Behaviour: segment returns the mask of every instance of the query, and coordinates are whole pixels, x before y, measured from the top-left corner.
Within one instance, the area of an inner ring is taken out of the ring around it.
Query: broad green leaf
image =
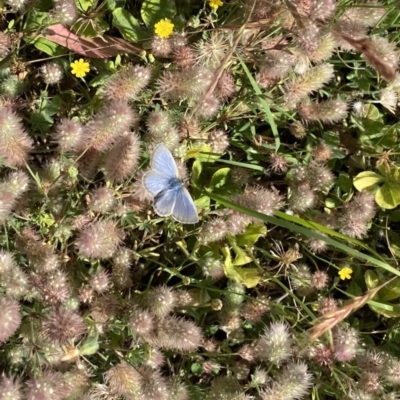
[[[113,17],[113,24],[120,32],[124,39],[133,42],[137,42],[147,37],[148,36],[141,27],[137,19],[125,9],[120,7],[115,9],[112,13]]]
[[[195,158],[202,162],[206,162],[213,163],[218,160],[220,156],[216,154],[213,154],[212,151],[211,146],[208,144],[204,143],[199,146],[195,146],[197,147],[187,150],[186,159]]]
[[[229,248],[226,246],[220,249],[223,254],[225,259],[224,266],[224,272],[226,277],[246,286],[247,288],[251,288],[256,286],[260,280],[261,277],[257,268],[242,268],[233,265]]]
[[[228,176],[230,172],[230,168],[221,168],[214,173],[211,179],[210,185],[211,189],[216,188],[220,188],[225,185],[228,179]]]
[[[45,53],[50,56],[62,55],[67,53],[67,49],[64,48],[60,46],[55,43],[44,38],[38,38],[34,40],[34,46],[39,50]]]
[[[400,297],[400,279],[396,277],[396,279],[389,283],[379,291],[379,300],[385,302],[390,301],[396,299]]]
[[[372,270],[367,270],[364,276],[366,285],[368,290],[371,290],[378,286],[380,284],[379,279],[379,278],[376,272]]]
[[[263,224],[251,224],[246,227],[246,228],[245,232],[236,236],[236,243],[240,246],[251,246],[255,244],[258,240],[261,237],[266,235],[267,233],[267,229],[265,225]]]
[[[192,169],[192,173],[191,177],[192,181],[196,184],[199,182],[199,178],[201,174],[202,170],[202,164],[200,160],[196,160],[193,162]]]
[[[81,11],[86,11],[91,7],[94,5],[94,0],[76,0],[78,8]]]
[[[78,20],[73,26],[72,29],[78,36],[86,38],[94,38],[101,37],[105,31],[109,29],[108,23],[102,19],[98,17],[98,18]]]
[[[154,25],[162,19],[166,18],[171,19],[175,16],[176,12],[175,0],[144,0],[141,9],[141,15],[143,20],[148,28],[154,29]]]
[[[196,206],[203,209],[209,209],[210,205],[210,198],[206,196],[202,196],[198,198],[195,201]]]
[[[365,189],[367,189],[367,190],[372,188],[376,185],[382,182],[384,182],[384,178],[380,175],[372,171],[365,171],[360,173],[353,179],[353,183],[357,190],[361,191]]]
[[[371,301],[369,302],[368,303],[369,307],[375,312],[388,318],[393,318],[400,317],[400,306],[376,301]]]
[[[391,184],[385,183],[378,191],[375,196],[375,200],[380,207],[387,209],[392,209],[396,207],[400,204],[400,183],[393,183]]]
[[[87,337],[87,338],[79,348],[79,354],[82,355],[91,355],[95,354],[98,350],[99,349],[98,334],[93,334]]]

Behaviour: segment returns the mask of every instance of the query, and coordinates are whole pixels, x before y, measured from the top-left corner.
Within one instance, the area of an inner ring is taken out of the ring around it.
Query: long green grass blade
[[[315,231],[315,227],[308,227],[300,226],[290,221],[273,216],[269,216],[246,208],[232,202],[218,195],[205,191],[204,193],[212,199],[219,203],[235,210],[259,219],[267,223],[285,228],[293,232],[301,234],[307,237],[311,237],[325,241],[329,245],[338,249],[346,253],[355,258],[366,261],[369,264],[386,270],[397,276],[400,276],[400,271],[396,269],[384,261],[363,253],[350,247],[343,243]],[[343,235],[343,238],[348,241],[352,242],[351,238]]]
[[[260,88],[246,65],[240,57],[238,57],[242,67],[246,74],[255,92],[259,97],[260,102],[267,119],[272,131],[275,141],[275,151],[278,151],[281,143],[280,140],[279,133],[272,114],[270,108],[268,104],[262,96],[263,94]]]

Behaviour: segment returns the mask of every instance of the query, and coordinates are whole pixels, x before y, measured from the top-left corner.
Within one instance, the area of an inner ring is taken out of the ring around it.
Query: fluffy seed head
[[[12,166],[23,166],[27,160],[28,152],[33,148],[33,143],[27,134],[21,122],[21,120],[13,111],[9,106],[4,108],[0,109],[0,130],[2,133],[0,141],[0,158],[5,159],[6,163]]]
[[[351,215],[345,212],[339,218],[339,223],[338,228],[340,232],[350,237],[359,239],[363,238],[366,234],[368,229],[367,225],[367,221],[360,220],[357,215]]]
[[[121,232],[117,229],[114,221],[108,220],[100,220],[82,229],[77,238],[75,244],[80,254],[88,258],[95,258],[104,259],[111,258],[121,242]]]
[[[220,103],[219,99],[215,96],[214,95],[210,95],[204,100],[202,100],[198,107],[196,115],[201,118],[208,119],[209,119],[213,117],[217,114],[220,107]]]
[[[75,340],[85,333],[86,327],[82,318],[78,313],[61,307],[53,309],[43,321],[43,331],[46,338],[60,345],[67,345]]]
[[[107,153],[105,157],[105,163],[104,168],[107,178],[118,183],[120,183],[132,176],[138,166],[141,153],[141,143],[138,135],[134,132],[125,132],[123,135]]]
[[[166,131],[171,129],[173,125],[172,120],[170,116],[167,112],[162,110],[152,111],[149,115],[146,122],[147,127],[149,135],[153,139],[159,138]]]
[[[219,99],[223,101],[226,101],[233,96],[236,90],[235,85],[234,79],[232,73],[228,72],[229,71],[224,71],[221,76],[213,93]]]
[[[121,396],[127,398],[134,398],[139,397],[140,392],[140,388],[142,381],[142,377],[138,371],[126,362],[122,362],[114,366],[109,369],[104,375],[104,380],[107,384],[111,390],[111,393],[116,396]]]
[[[0,32],[0,56],[1,58],[6,56],[9,52],[9,51],[11,44],[10,34],[4,32]]]
[[[193,66],[195,62],[195,55],[191,48],[187,46],[180,46],[174,50],[173,57],[175,62],[179,67],[184,68],[188,68]]]
[[[357,193],[350,202],[345,204],[345,208],[346,212],[351,216],[355,216],[359,219],[366,222],[371,220],[375,216],[376,210],[375,198],[373,194],[365,191],[360,191],[362,192]]]
[[[284,99],[288,108],[295,108],[297,104],[307,96],[307,95],[320,89],[333,78],[334,70],[332,64],[322,64],[311,68],[302,75],[292,79],[286,83]]]
[[[262,319],[263,315],[267,313],[270,309],[270,302],[266,295],[261,295],[246,302],[244,306],[241,308],[240,312],[244,319],[249,321],[253,323],[257,323]]]
[[[227,33],[222,31],[212,31],[208,39],[197,41],[193,49],[196,55],[196,63],[199,65],[208,67],[214,69],[218,68],[225,57],[230,48],[231,33]]]
[[[104,186],[95,189],[91,192],[90,197],[89,208],[93,211],[103,214],[106,213],[112,209],[116,201],[113,190],[112,190]]]
[[[171,54],[173,47],[171,42],[169,39],[165,39],[158,37],[160,36],[155,35],[152,40],[151,43],[151,51],[154,56],[163,58],[167,57]]]
[[[298,112],[303,121],[308,122],[320,121],[324,123],[334,123],[346,118],[348,113],[348,107],[346,102],[337,98],[336,100],[329,100],[318,102],[306,103],[302,103],[299,107]]]
[[[330,297],[326,297],[321,299],[318,304],[318,311],[319,315],[324,316],[322,315],[328,314],[337,310],[338,306],[337,301],[334,299]]]
[[[293,341],[289,332],[286,324],[279,322],[271,323],[269,327],[266,327],[256,346],[256,351],[261,359],[272,363],[279,366],[292,355],[292,349]]]
[[[192,322],[184,319],[173,316],[167,316],[158,323],[156,342],[161,348],[182,351],[194,351],[202,344],[203,337],[201,329]]]
[[[1,82],[0,87],[0,93],[6,98],[15,98],[21,94],[22,94],[24,87],[24,85],[22,81],[20,81],[16,75],[10,75]]]
[[[333,174],[330,169],[323,165],[318,163],[312,162],[307,166],[306,171],[306,180],[314,190],[323,191],[330,187],[334,183],[335,179]]]
[[[82,147],[83,131],[83,125],[79,121],[66,118],[60,120],[56,127],[53,135],[53,139],[59,146],[62,151],[74,151],[78,150]]]
[[[317,162],[325,162],[331,159],[332,153],[332,151],[330,147],[326,144],[322,142],[318,144],[311,149],[311,155],[313,160]]]
[[[105,271],[103,270],[99,270],[99,271],[92,275],[89,281],[89,285],[94,291],[98,293],[102,293],[107,292],[111,285],[109,274]]]
[[[394,114],[396,110],[398,102],[398,94],[393,90],[389,88],[384,88],[380,93],[380,104],[390,111],[390,112]]]
[[[381,4],[379,1],[372,0],[368,0],[352,7],[347,8],[341,18],[343,20],[349,20],[355,23],[361,24],[366,27],[374,27],[384,15],[386,12],[385,8],[380,8]]]
[[[61,400],[65,398],[66,393],[66,389],[63,383],[61,373],[48,371],[43,373],[40,377],[31,378],[26,382],[25,399],[28,400]]]
[[[138,335],[145,336],[154,330],[155,326],[155,319],[153,315],[148,311],[138,308],[134,308],[131,313],[131,316],[129,320],[128,325],[132,332]]]
[[[289,202],[290,206],[293,211],[302,213],[314,206],[316,201],[316,197],[314,192],[307,183],[303,183],[293,189]]]
[[[299,121],[296,121],[291,124],[289,129],[291,134],[296,138],[298,139],[302,139],[305,138],[307,133],[306,132],[304,125]]]
[[[394,358],[390,358],[385,367],[383,376],[384,376],[386,381],[390,384],[394,386],[400,386],[400,360]]]
[[[312,279],[312,275],[309,267],[305,264],[296,264],[295,268],[291,268],[290,279],[293,288],[298,294],[302,296],[306,296],[313,292]]]
[[[327,285],[329,278],[328,274],[324,271],[316,271],[312,276],[312,278],[311,283],[314,288],[319,291],[324,289],[328,286]]]
[[[102,89],[102,96],[109,100],[120,100],[127,101],[136,99],[140,92],[149,84],[151,77],[151,73],[148,67],[137,65],[132,65],[120,71],[107,80]]]
[[[129,128],[137,122],[138,116],[125,101],[116,99],[118,100],[112,100],[101,109],[86,126],[84,130],[85,141],[86,147],[91,147],[96,150],[102,152],[111,148],[115,143],[125,132],[129,131]]]
[[[352,21],[346,18],[342,18],[337,21],[335,26],[335,30],[348,36],[355,40],[361,40],[367,36],[367,27],[357,21]],[[337,45],[341,50],[346,51],[353,51],[354,49],[348,41],[343,39],[344,38],[336,33],[335,38]]]
[[[221,154],[225,152],[229,146],[229,138],[227,134],[224,130],[218,129],[219,130],[214,130],[209,133],[208,140],[210,143],[213,152],[219,154]]]
[[[307,395],[311,386],[312,375],[308,373],[307,366],[305,363],[300,362],[298,363],[291,363],[285,366],[282,372],[271,385],[261,393],[262,400],[273,400],[278,399],[293,400],[300,399]]]
[[[17,380],[12,377],[7,377],[7,376],[3,374],[3,375],[0,379],[0,399],[3,400],[22,400],[21,383]]]
[[[288,169],[288,163],[285,157],[281,154],[275,153],[271,153],[269,159],[270,157],[270,163],[269,170],[275,173],[279,174],[286,173]]]
[[[357,363],[360,368],[365,371],[370,372],[381,374],[383,370],[386,365],[388,360],[385,354],[374,350],[367,350],[365,353],[357,355]]]
[[[202,229],[200,233],[199,241],[205,244],[210,243],[217,242],[224,239],[228,233],[228,228],[225,220],[221,218],[213,218],[203,224]]]
[[[74,0],[59,0],[56,2],[54,1],[53,9],[49,11],[51,18],[60,23],[67,26],[71,26],[78,18],[78,11]]]
[[[15,11],[19,11],[25,8],[26,4],[27,4],[27,0],[7,0],[6,3],[7,4]]]
[[[4,342],[16,332],[19,327],[21,323],[22,317],[20,310],[20,306],[17,301],[5,298],[0,298],[0,308],[2,311],[0,314],[0,343]]]
[[[166,316],[174,309],[176,302],[176,296],[173,290],[167,286],[163,285],[151,289],[144,295],[143,299],[143,303],[148,310],[157,317],[162,318]]]
[[[222,262],[213,258],[207,258],[200,263],[203,274],[207,277],[215,279],[220,279],[225,276]]]
[[[338,327],[334,332],[334,351],[335,357],[338,361],[342,362],[346,362],[350,361],[355,358],[359,345],[359,339],[358,332],[354,328],[350,327],[342,328]]]
[[[54,85],[62,81],[63,76],[63,72],[62,68],[56,63],[54,62],[50,62],[45,64],[40,67],[40,74],[45,84],[52,85]]]

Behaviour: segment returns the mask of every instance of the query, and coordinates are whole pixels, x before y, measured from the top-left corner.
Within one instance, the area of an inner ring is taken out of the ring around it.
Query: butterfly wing
[[[159,196],[155,197],[153,206],[154,210],[159,216],[164,217],[169,216],[171,215],[175,205],[176,201],[176,199],[177,189],[173,188],[174,189],[169,189],[162,192]]]
[[[187,224],[196,224],[199,220],[197,210],[193,200],[190,194],[186,188],[181,186],[176,189],[175,198],[175,203],[172,212],[172,217],[179,222]]]
[[[170,178],[159,172],[154,170],[152,170],[145,173],[143,177],[143,184],[146,190],[154,197],[163,191],[167,190],[169,188],[169,184]]]
[[[160,144],[156,146],[151,157],[151,168],[169,178],[178,178],[178,170],[174,159],[171,153],[164,143],[160,143]]]

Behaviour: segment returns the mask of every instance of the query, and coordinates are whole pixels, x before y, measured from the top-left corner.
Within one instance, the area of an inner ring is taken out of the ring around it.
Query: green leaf
[[[89,38],[94,38],[101,37],[105,31],[109,29],[109,25],[101,18],[97,17],[92,19],[85,19],[77,21],[73,26],[72,29],[76,34],[82,37]]]
[[[372,290],[373,289],[379,285],[379,278],[376,272],[372,270],[367,270],[364,276],[366,285],[368,290]]]
[[[68,50],[67,49],[60,46],[55,43],[48,40],[44,38],[38,38],[33,41],[34,46],[39,50],[49,55],[50,56],[54,56],[66,54]]]
[[[396,233],[394,231],[390,230],[388,233],[388,237],[389,239],[388,244],[391,251],[392,252],[393,252],[395,256],[400,258],[400,236]]]
[[[79,354],[82,355],[91,355],[95,354],[98,350],[99,348],[98,335],[97,333],[89,336],[87,338],[79,348]]]
[[[257,268],[241,268],[233,265],[232,262],[230,253],[229,248],[226,246],[220,249],[225,258],[224,267],[224,272],[227,278],[232,279],[237,282],[244,285],[248,288],[254,287],[260,282],[261,277]]]
[[[261,237],[266,235],[267,233],[267,229],[265,225],[263,224],[251,224],[246,227],[246,228],[245,232],[236,236],[236,243],[240,246],[251,246],[255,244],[258,240]]]
[[[198,198],[195,201],[196,206],[203,209],[209,209],[210,205],[210,198],[206,196],[202,196]]]
[[[133,42],[137,42],[140,40],[144,39],[148,36],[141,27],[137,19],[125,9],[120,7],[115,9],[112,13],[113,17],[113,24],[120,32],[124,39]]]
[[[357,190],[361,191],[365,189],[367,189],[367,190],[372,188],[376,185],[382,182],[384,182],[384,178],[380,175],[372,171],[365,171],[360,173],[353,179],[353,183]]]
[[[228,176],[230,172],[230,168],[221,168],[214,173],[211,179],[210,186],[212,189],[215,188],[220,188],[225,185],[228,179]]]
[[[400,317],[400,306],[394,305],[387,303],[380,302],[374,301],[369,301],[368,304],[371,309],[372,310],[377,313],[386,317],[387,318],[393,318]]]
[[[176,12],[175,0],[144,0],[141,9],[141,16],[147,27],[153,29],[155,24],[164,18],[171,19],[175,16]]]
[[[375,196],[375,200],[380,207],[387,209],[392,209],[396,207],[400,204],[400,183],[390,183],[392,184],[385,183],[378,191]]]
[[[379,291],[379,297],[378,297],[380,301],[386,301],[384,302],[390,301],[396,299],[400,297],[400,278],[396,278],[396,279],[389,283]]]
[[[192,173],[191,178],[194,183],[197,184],[199,183],[199,178],[201,174],[202,170],[202,165],[201,161],[196,159],[193,163],[192,168]]]
[[[227,200],[223,197],[207,191],[204,191],[207,196],[221,204],[229,207],[235,210],[259,219],[267,223],[285,228],[292,232],[301,234],[309,238],[311,237],[325,241],[327,244],[332,246],[355,258],[366,261],[372,265],[383,269],[397,276],[400,276],[400,271],[387,263],[384,258],[364,243],[360,241],[347,236],[312,221],[305,220],[301,218],[289,215],[283,212],[276,211],[274,216],[270,216],[251,210]],[[345,244],[346,243],[357,245],[362,248],[368,251],[372,256],[359,251]],[[346,242],[343,243],[328,236],[329,235],[343,240]],[[325,233],[327,236],[320,234]]]
[[[272,114],[269,106],[265,99],[261,96],[263,95],[261,90],[255,79],[253,77],[250,71],[247,66],[239,56],[239,60],[243,69],[245,72],[251,84],[256,95],[260,96],[259,99],[262,108],[266,117],[267,121],[269,124],[274,137],[275,143],[275,150],[278,151],[280,144],[280,138],[277,127]]]

